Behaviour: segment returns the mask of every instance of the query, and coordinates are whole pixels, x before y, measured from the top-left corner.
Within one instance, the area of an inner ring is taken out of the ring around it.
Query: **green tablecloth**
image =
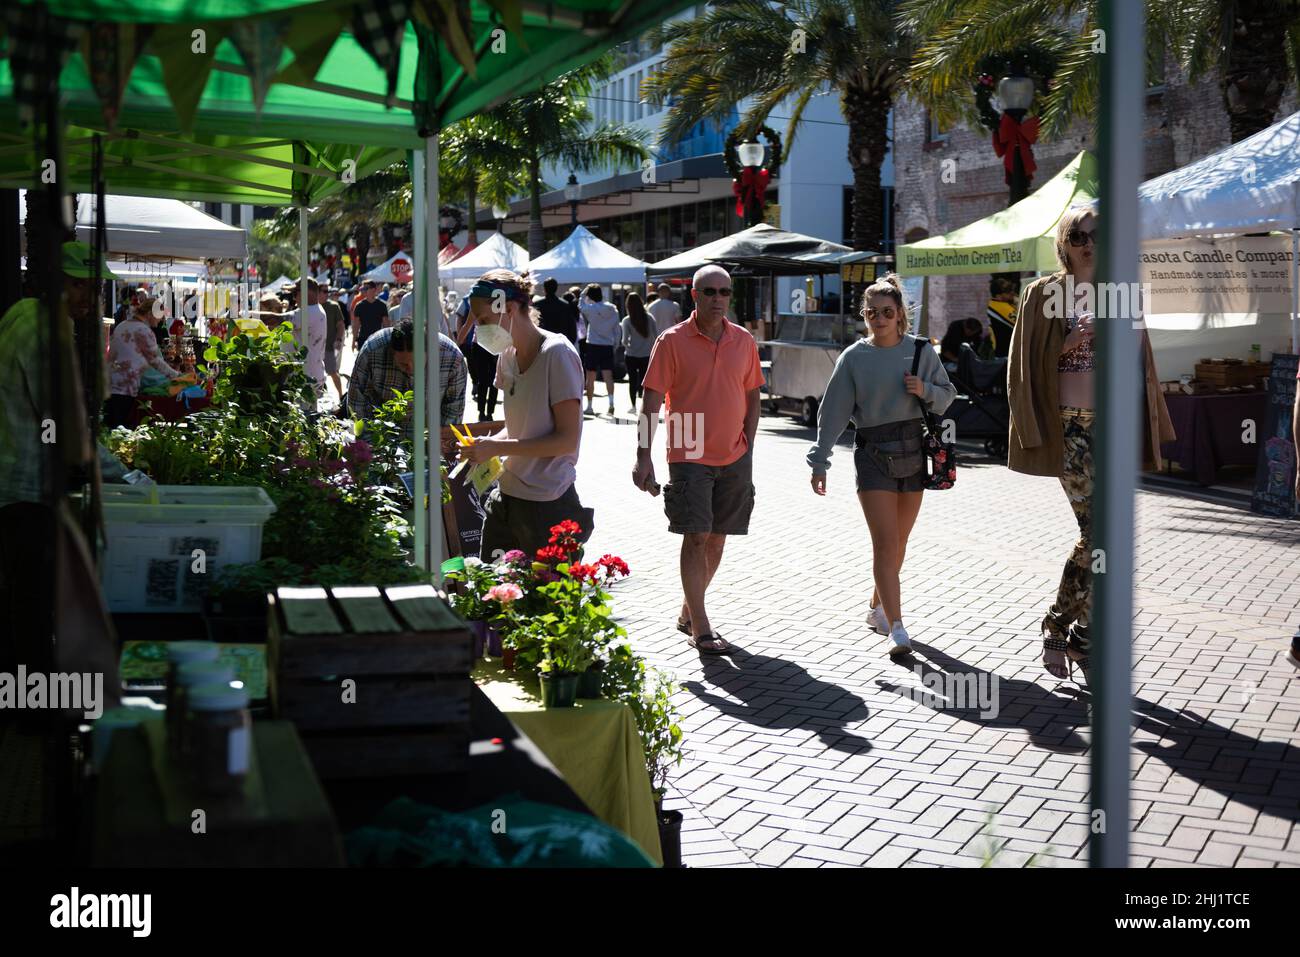
[[[645,757],[632,712],[625,704],[601,699],[580,699],[574,708],[543,709],[535,679],[526,682],[502,668],[498,660],[485,660],[478,664],[471,676],[486,695],[549,759],[571,787],[598,818],[633,839],[659,866],[663,863],[649,777],[645,765]]]

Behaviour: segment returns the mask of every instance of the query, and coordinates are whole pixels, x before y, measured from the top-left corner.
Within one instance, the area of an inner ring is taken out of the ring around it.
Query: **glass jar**
[[[181,641],[169,643],[166,650],[169,663],[166,686],[166,707],[165,722],[168,756],[179,761],[182,755],[182,735],[181,724],[185,718],[181,701],[182,689],[179,678],[179,669],[184,664],[204,662],[208,663],[215,662],[220,650],[215,642],[204,641]]]
[[[187,735],[192,746],[191,763],[196,788],[203,793],[220,797],[239,797],[249,769],[251,742],[251,726],[247,691],[227,684],[191,685],[187,690],[189,728]]]
[[[234,679],[234,668],[231,664],[218,661],[209,662],[188,662],[180,665],[177,674],[177,692],[175,697],[177,705],[179,744],[177,754],[182,759],[187,759],[191,751],[191,743],[189,739],[188,704],[188,689],[193,685],[228,684]]]

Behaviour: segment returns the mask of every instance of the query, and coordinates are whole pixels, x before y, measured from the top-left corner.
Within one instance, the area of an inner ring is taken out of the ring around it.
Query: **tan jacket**
[[[1057,365],[1066,333],[1065,318],[1049,319],[1044,315],[1044,301],[1049,285],[1062,283],[1066,273],[1059,271],[1031,282],[1023,291],[1010,347],[1008,370],[1008,386],[1010,405],[1009,468],[1026,474],[1061,477],[1064,464],[1063,430],[1059,414]],[[1142,334],[1145,380],[1145,411],[1142,450],[1143,470],[1155,470],[1162,466],[1160,443],[1174,440],[1175,435],[1160,386],[1148,337]]]

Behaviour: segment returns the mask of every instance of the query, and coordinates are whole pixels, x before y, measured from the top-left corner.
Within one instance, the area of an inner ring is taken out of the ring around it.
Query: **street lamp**
[[[510,212],[508,207],[500,205],[494,205],[491,210],[494,218],[497,222],[497,233],[503,232],[504,220],[508,217]]]
[[[576,178],[576,174],[571,173],[564,188],[564,194],[571,207],[571,225],[575,227],[578,225],[577,210],[578,203],[581,193],[581,188]]]
[[[1025,165],[1026,158],[1032,164],[1031,144],[1037,139],[1037,119],[1025,123],[1025,116],[1033,101],[1035,86],[1033,78],[1014,73],[1000,79],[997,86],[997,97],[1004,116],[995,139],[995,145],[1000,145],[999,156],[1009,149],[1011,154],[1007,174],[1007,180],[1010,192],[1010,204],[1014,204],[1028,195],[1033,173]]]
[[[761,220],[766,186],[766,178],[760,175],[766,152],[763,145],[754,141],[739,143],[735,148],[737,158],[742,167],[741,188],[744,214],[743,219],[746,228],[755,225]]]

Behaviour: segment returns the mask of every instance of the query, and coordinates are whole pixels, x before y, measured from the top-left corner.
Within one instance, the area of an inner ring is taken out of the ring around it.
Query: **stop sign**
[[[398,283],[405,283],[410,281],[412,277],[412,262],[408,259],[398,257],[393,260],[390,268],[395,278]]]

